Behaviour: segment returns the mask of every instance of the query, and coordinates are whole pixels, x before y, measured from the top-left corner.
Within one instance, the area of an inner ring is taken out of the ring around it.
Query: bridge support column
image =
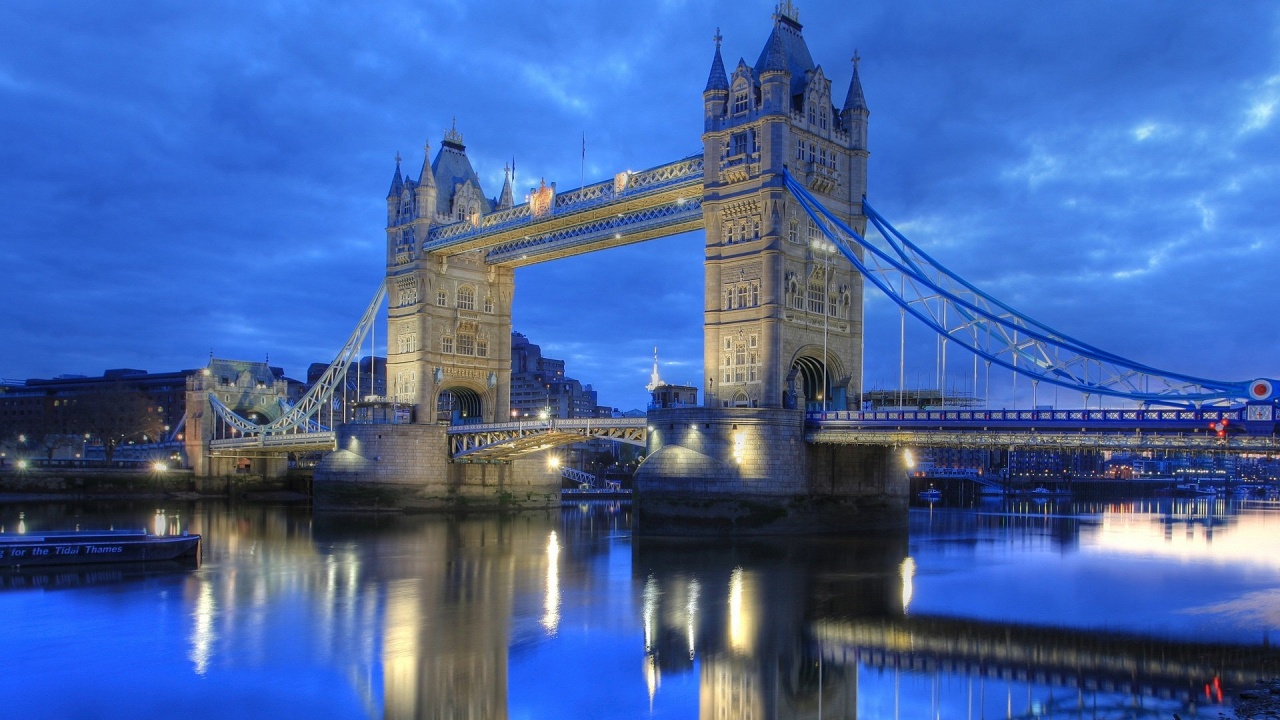
[[[870,533],[905,529],[907,521],[907,469],[902,451],[886,447],[810,445],[805,442],[803,411],[751,408],[681,408],[653,410],[649,412],[648,456],[635,475],[637,531],[642,534],[699,534]]]
[[[514,510],[559,507],[561,479],[558,469],[551,468],[541,455],[510,463],[455,463],[450,460],[445,425],[405,424],[401,425],[341,425],[337,430],[338,450],[326,456],[314,471],[313,504],[318,509],[359,511],[374,510]]]

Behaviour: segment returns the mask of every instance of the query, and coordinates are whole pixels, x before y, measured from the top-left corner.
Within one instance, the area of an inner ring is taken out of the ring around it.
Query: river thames
[[[957,508],[922,506],[911,509],[909,534],[878,538],[766,538],[732,541],[634,536],[630,504],[603,500],[510,517],[448,518],[430,515],[328,516],[303,507],[179,502],[12,504],[0,508],[0,526],[13,533],[23,512],[26,529],[154,528],[203,534],[205,559],[199,567],[137,572],[129,566],[1,575],[0,700],[5,718],[858,718],[862,720],[935,718],[1219,718],[1233,689],[1279,672],[1271,636],[1280,623],[1280,503],[1258,500],[1188,498],[1089,504],[1026,501]]]

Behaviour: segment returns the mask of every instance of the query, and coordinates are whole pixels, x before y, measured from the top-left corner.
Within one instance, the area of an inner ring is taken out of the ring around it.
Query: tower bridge
[[[790,0],[778,4],[757,61],[726,65],[717,33],[703,94],[704,119],[701,153],[564,192],[544,179],[517,205],[510,168],[496,197],[485,194],[456,124],[448,130],[434,155],[427,146],[415,178],[397,159],[386,200],[387,396],[403,416],[391,425],[327,425],[321,418],[352,352],[351,340],[334,362],[334,375],[281,420],[260,426],[220,415],[240,436],[217,441],[220,452],[311,442],[335,448],[316,470],[316,504],[433,507],[552,503],[561,481],[537,453],[591,435],[647,445],[647,456],[636,476],[636,498],[645,531],[806,531],[899,526],[905,522],[907,483],[900,445],[950,442],[1048,447],[1181,447],[1221,449],[1203,430],[1204,413],[1227,412],[1245,434],[1228,438],[1228,449],[1277,450],[1273,380],[1217,381],[1168,372],[1106,352],[1037,322],[968,283],[908,240],[867,202],[868,109],[856,52],[841,103],[833,81],[808,51],[798,10]],[[696,229],[704,232],[703,406],[651,410],[644,424],[597,422],[592,429],[506,424],[511,408],[511,316],[517,267]],[[1163,407],[1194,414],[1188,418],[1079,416],[880,415],[862,412],[864,282],[870,284],[953,347],[973,355],[975,379],[980,361],[1041,384],[1126,402],[1145,412]],[[371,331],[373,317],[367,312],[353,339]],[[315,440],[287,439],[290,434],[315,434]]]

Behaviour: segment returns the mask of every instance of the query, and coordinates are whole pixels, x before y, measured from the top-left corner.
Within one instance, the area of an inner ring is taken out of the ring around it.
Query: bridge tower
[[[515,272],[508,266],[486,265],[482,250],[448,256],[442,253],[422,253],[422,245],[432,226],[463,221],[478,224],[483,215],[512,206],[510,173],[498,198],[487,198],[467,156],[463,138],[454,126],[447,133],[433,161],[427,146],[417,181],[402,175],[399,156],[387,200],[387,288],[389,297],[387,383],[392,400],[412,406],[414,423],[496,422],[509,415],[511,311]]]
[[[841,259],[800,207],[787,195],[782,174],[785,167],[829,208],[861,233],[865,226],[861,203],[866,190],[867,114],[855,55],[853,76],[842,108],[832,104],[831,82],[809,54],[796,7],[788,0],[777,5],[771,34],[753,67],[740,60],[731,74],[725,73],[719,34],[704,96],[704,191],[705,245],[704,395],[707,406],[801,409],[844,409],[858,400],[862,370],[862,277]]]

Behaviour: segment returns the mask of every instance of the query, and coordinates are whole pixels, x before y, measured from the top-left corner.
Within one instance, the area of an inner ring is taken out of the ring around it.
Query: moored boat
[[[920,499],[930,501],[940,500],[942,495],[940,490],[932,487],[919,493]]]
[[[201,536],[197,534],[185,534],[165,536],[130,530],[110,530],[106,531],[59,531],[28,533],[0,533],[0,567],[25,567],[126,562],[142,562],[190,559],[199,562],[201,547]]]

